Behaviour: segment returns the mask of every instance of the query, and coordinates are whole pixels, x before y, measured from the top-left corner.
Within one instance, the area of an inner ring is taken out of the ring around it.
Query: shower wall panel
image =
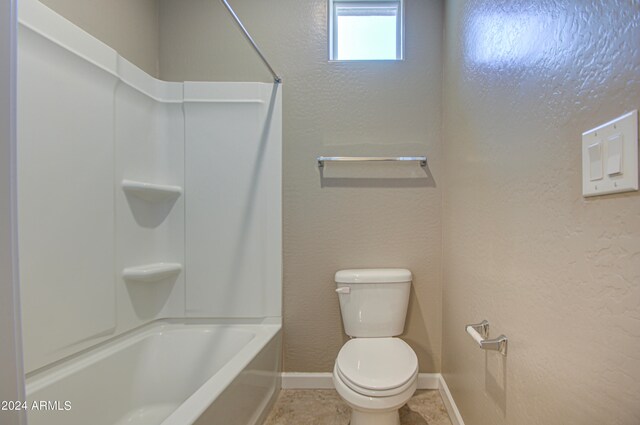
[[[160,317],[184,317],[185,272],[175,274],[155,282],[143,282],[124,279],[121,272],[126,268],[158,263],[176,263],[184,265],[184,195],[155,202],[146,201],[121,190],[123,180],[175,186],[184,188],[184,119],[180,100],[159,101],[148,94],[136,88],[138,82],[153,81],[148,75],[120,57],[117,72],[124,80],[131,79],[133,84],[119,83],[115,93],[115,141],[116,163],[114,184],[116,189],[116,262],[118,317],[122,329],[129,329]],[[178,99],[182,96],[181,84],[165,84],[159,81],[154,81],[159,85],[172,89]]]
[[[25,361],[27,372],[87,346],[88,342],[113,332],[116,326],[116,304],[114,266],[115,257],[114,236],[115,228],[113,174],[115,161],[113,145],[114,91],[118,81],[113,75],[91,64],[21,25],[19,35],[18,128],[18,198],[20,271]]]
[[[19,127],[18,148],[19,246],[26,371],[30,372],[157,318],[184,316],[184,273],[154,282],[127,281],[122,277],[124,268],[162,262],[184,263],[184,195],[169,202],[152,203],[125,195],[122,189],[122,179],[184,186],[184,119],[182,111],[182,84],[159,82],[123,59],[113,50],[35,1],[25,1],[21,8],[19,43]]]
[[[258,83],[185,83],[186,161],[186,251],[188,280],[186,309],[189,316],[238,317],[281,316],[281,86]]]

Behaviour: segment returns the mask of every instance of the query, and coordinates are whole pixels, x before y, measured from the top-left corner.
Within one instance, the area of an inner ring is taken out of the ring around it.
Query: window
[[[348,61],[355,60],[403,60],[403,19],[402,0],[329,0],[329,18],[330,60]]]

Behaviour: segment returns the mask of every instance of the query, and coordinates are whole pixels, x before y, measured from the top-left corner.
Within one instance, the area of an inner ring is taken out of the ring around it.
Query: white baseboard
[[[332,373],[309,373],[287,372],[282,372],[282,389],[333,389],[334,385],[332,379]]]
[[[439,373],[439,385],[438,387],[441,397],[449,415],[452,425],[464,425],[464,422],[450,391],[443,376]]]
[[[419,373],[418,378],[417,389],[422,390],[422,389],[427,390],[425,389],[432,390],[439,389],[439,385],[440,373]]]
[[[464,425],[464,422],[460,414],[447,385],[443,377],[440,373],[420,373],[418,376],[418,389],[422,389],[439,390],[440,393],[453,425]],[[308,373],[282,372],[282,389],[333,389],[332,373]]]

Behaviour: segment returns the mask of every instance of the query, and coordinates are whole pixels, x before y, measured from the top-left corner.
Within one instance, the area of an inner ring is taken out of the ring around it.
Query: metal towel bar
[[[486,350],[499,351],[504,356],[506,356],[508,339],[505,335],[500,335],[499,337],[492,339],[488,339],[489,333],[489,322],[485,320],[476,324],[470,324],[465,326],[466,332],[473,338],[480,348]]]
[[[320,168],[324,167],[324,163],[327,161],[338,162],[364,162],[387,161],[409,161],[420,162],[420,166],[425,167],[427,164],[427,160],[426,156],[397,157],[330,157],[320,156],[316,158],[317,164]]]

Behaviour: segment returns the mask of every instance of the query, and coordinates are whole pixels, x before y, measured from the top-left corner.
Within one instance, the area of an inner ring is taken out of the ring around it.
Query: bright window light
[[[329,0],[330,8],[330,21],[329,25],[330,37],[330,59],[343,61],[358,60],[402,60],[402,0],[391,1],[373,0]]]

